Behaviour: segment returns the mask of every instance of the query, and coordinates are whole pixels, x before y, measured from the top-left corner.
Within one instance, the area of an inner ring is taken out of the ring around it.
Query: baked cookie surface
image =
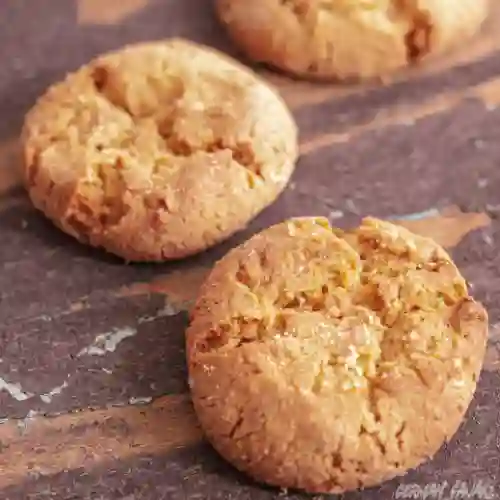
[[[203,250],[233,234],[274,200],[285,187],[293,171],[297,153],[297,129],[292,117],[277,93],[250,71],[231,59],[210,49],[179,39],[134,45],[98,57],[48,90],[27,115],[23,132],[26,183],[32,202],[63,230],[79,240],[107,250],[131,261],[158,261],[183,257]]]
[[[217,8],[220,18],[234,40],[251,58],[300,76],[341,79],[382,77],[394,71],[419,62],[428,56],[441,53],[455,46],[459,46],[478,31],[489,10],[489,0],[375,0],[217,0]]]
[[[336,493],[374,485],[415,467],[433,455],[455,433],[472,398],[483,361],[488,329],[487,311],[470,297],[464,280],[446,252],[431,240],[413,234],[401,227],[369,217],[353,232],[333,231],[323,219],[303,218],[272,226],[226,255],[214,268],[200,292],[187,333],[187,355],[191,390],[195,409],[208,439],[229,462],[259,481],[273,485],[321,493]]]

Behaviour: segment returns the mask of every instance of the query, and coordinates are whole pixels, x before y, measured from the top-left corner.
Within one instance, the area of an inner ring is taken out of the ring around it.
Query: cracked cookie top
[[[490,0],[400,0],[253,0],[217,0],[219,15],[234,40],[255,60],[272,65],[298,75],[322,78],[336,78],[340,79],[365,78],[384,76],[403,67],[417,63],[428,56],[448,50],[452,46],[462,44],[479,29],[487,14]]]
[[[254,74],[236,62],[212,50],[186,41],[174,40],[134,45],[99,57],[48,90],[27,116],[23,133],[26,182],[33,202],[64,230],[79,239],[104,248],[129,260],[159,260],[182,257],[202,250],[242,228],[254,216],[273,201],[285,186],[293,170],[297,154],[297,129],[291,116],[278,94]]]
[[[187,334],[187,353],[193,402],[207,436],[224,457],[259,480],[283,487],[301,488],[311,492],[338,492],[372,485],[412,468],[436,452],[443,442],[455,433],[473,395],[484,354],[487,331],[487,316],[484,308],[470,297],[464,279],[446,252],[432,240],[416,235],[401,227],[372,218],[365,219],[357,229],[347,232],[331,229],[324,219],[304,218],[289,221],[267,229],[227,255],[215,266],[200,293]]]

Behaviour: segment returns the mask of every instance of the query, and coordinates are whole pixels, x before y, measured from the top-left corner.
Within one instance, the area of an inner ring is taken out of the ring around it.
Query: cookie
[[[332,230],[324,219],[296,219],[271,227],[230,252],[212,270],[193,309],[186,339],[191,392],[197,415],[210,442],[222,456],[260,482],[317,493],[336,493],[372,486],[415,467],[433,455],[455,433],[474,394],[483,359],[488,327],[486,310],[469,296],[465,281],[446,252],[431,240],[414,234],[401,227],[372,218],[365,219],[357,229],[347,232]]]
[[[275,91],[253,73],[235,61],[211,49],[178,39],[133,45],[98,57],[48,90],[27,115],[23,132],[26,184],[33,203],[64,231],[81,241],[107,250],[130,261],[159,261],[184,257],[201,251],[223,240],[242,228],[265,207],[272,203],[285,187],[293,171],[298,152],[296,125],[284,103]]]
[[[438,54],[460,45],[477,32],[487,15],[489,8],[489,0],[463,0],[459,2],[452,0],[253,0],[217,0],[217,8],[220,18],[235,42],[255,61],[269,64],[293,74],[318,78],[346,79],[382,77],[399,69],[416,64],[434,54]]]

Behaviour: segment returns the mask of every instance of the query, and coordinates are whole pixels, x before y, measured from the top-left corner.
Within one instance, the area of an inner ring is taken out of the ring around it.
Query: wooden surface
[[[403,478],[366,492],[344,495],[345,500],[404,498],[404,486],[448,483],[448,498],[487,498],[450,496],[456,481],[464,481],[469,488],[481,483],[494,498],[500,498],[500,253],[500,167],[500,30],[500,7],[496,9],[480,37],[448,56],[396,77],[392,84],[316,85],[292,80],[258,69],[283,92],[301,128],[301,159],[292,183],[278,202],[254,221],[247,230],[206,254],[174,265],[126,265],[100,252],[87,249],[59,232],[34,211],[19,185],[17,138],[23,115],[43,88],[94,55],[129,42],[171,36],[184,36],[235,53],[213,16],[211,0],[2,0],[0,7],[0,106],[0,361],[0,499],[212,499],[253,500],[303,497],[259,487],[231,469],[204,443],[190,405],[185,376],[183,336],[189,306],[210,265],[230,248],[256,231],[291,215],[328,215],[339,226],[353,225],[362,215],[396,218],[413,230],[430,235],[450,249],[478,298],[489,308],[491,327],[489,347],[476,398],[459,433],[433,460]]]

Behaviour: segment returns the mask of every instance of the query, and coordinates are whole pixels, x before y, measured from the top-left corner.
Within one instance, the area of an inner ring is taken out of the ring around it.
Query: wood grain
[[[0,335],[2,342],[0,376],[35,396],[18,402],[4,391],[0,392],[0,417],[22,417],[32,410],[48,414],[84,408],[126,403],[137,398],[152,398],[184,391],[186,386],[182,336],[188,315],[177,311],[187,308],[211,265],[234,245],[269,225],[290,216],[340,214],[335,223],[344,227],[356,224],[360,216],[371,214],[382,218],[459,202],[465,215],[447,221],[465,244],[460,246],[458,264],[468,270],[468,279],[478,284],[479,298],[488,293],[489,266],[496,269],[497,257],[493,244],[498,224],[468,233],[468,213],[481,213],[496,200],[497,169],[491,169],[498,150],[495,125],[498,114],[495,110],[487,112],[479,102],[440,114],[424,118],[410,127],[396,128],[386,135],[383,129],[356,135],[349,142],[303,157],[291,186],[269,210],[253,221],[245,231],[207,253],[181,263],[158,266],[127,266],[75,242],[58,231],[26,205],[0,211],[0,232],[9,244],[1,246],[0,301]],[[138,333],[127,338],[113,351],[101,356],[77,357],[78,353],[89,349],[99,336],[111,337],[131,329]],[[60,387],[67,380],[68,386],[47,404],[41,397]],[[495,308],[496,296],[486,295],[488,306]],[[459,259],[465,249],[475,257],[471,260]],[[480,204],[475,208],[466,208],[472,202]],[[480,225],[475,217],[471,228]],[[493,309],[493,322],[498,317]],[[465,230],[457,229],[464,222]]]
[[[104,409],[96,411],[86,410],[80,412],[48,418],[32,416],[22,420],[12,420],[0,426],[0,441],[3,451],[0,455],[0,488],[22,481],[28,472],[44,475],[57,473],[62,470],[80,467],[92,467],[117,459],[123,460],[143,454],[164,454],[181,446],[188,446],[201,440],[202,436],[187,395],[161,397],[150,405]],[[433,238],[445,247],[455,247],[469,232],[490,225],[490,217],[480,213],[464,213],[457,207],[451,206],[432,216],[419,218],[418,213],[396,221],[400,224],[419,234]],[[198,288],[207,275],[207,268],[197,267],[156,277],[149,283],[140,283],[121,289],[119,294],[125,296],[156,293],[166,294],[171,301],[180,305],[194,299]],[[486,363],[486,370],[496,370],[498,366],[498,355],[495,335],[498,329],[494,329]]]
[[[168,451],[134,456],[125,459],[105,460],[84,468],[65,469],[58,473],[43,477],[35,471],[24,481],[2,490],[5,500],[101,499],[112,500],[183,500],[187,499],[210,500],[273,500],[277,498],[291,500],[311,500],[310,496],[263,487],[238,473],[218,456],[204,441],[199,444]],[[500,473],[496,443],[498,436],[498,415],[494,410],[500,399],[500,374],[483,372],[476,396],[458,433],[431,459],[417,469],[400,478],[384,483],[379,487],[343,495],[341,500],[376,500],[402,497],[400,485],[418,485],[423,488],[429,484],[447,484],[449,493],[455,483],[465,484],[470,488],[481,483],[486,486],[492,485],[493,495],[477,495],[473,498],[484,500],[497,498]],[[324,496],[315,496],[313,500],[327,500]],[[451,496],[445,495],[442,500],[452,500]]]
[[[13,421],[0,425],[0,471],[0,488],[22,481],[28,473],[44,475],[53,474],[62,470],[83,467],[93,467],[104,462],[119,459],[124,459],[144,454],[164,453],[199,441],[202,435],[187,396],[172,396],[162,398],[147,406],[139,406],[80,412],[52,418],[28,418],[22,421]]]
[[[300,151],[302,155],[310,154],[316,150],[340,143],[344,143],[354,139],[356,135],[395,126],[413,126],[417,120],[447,112],[454,108],[467,99],[478,99],[488,108],[496,107],[500,102],[500,78],[494,78],[485,82],[467,88],[435,95],[414,105],[399,104],[380,110],[371,120],[365,123],[348,125],[342,132],[327,132],[305,141],[300,144]]]

